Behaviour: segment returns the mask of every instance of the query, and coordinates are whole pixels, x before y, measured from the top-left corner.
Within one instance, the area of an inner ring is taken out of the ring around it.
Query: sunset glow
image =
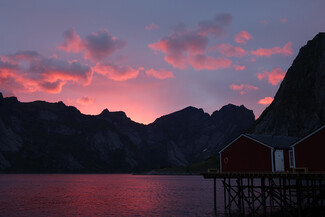
[[[325,29],[323,9],[325,5],[324,1],[317,0],[312,4],[302,0],[298,0],[293,7],[290,1],[268,2],[237,2],[235,8],[231,2],[207,1],[203,4],[197,1],[145,1],[140,4],[134,1],[96,1],[92,3],[88,1],[58,1],[52,2],[36,0],[19,2],[15,0],[0,3],[0,51],[0,91],[5,97],[16,96],[22,102],[41,100],[52,102],[62,101],[66,104],[77,107],[84,114],[98,114],[106,108],[110,111],[124,111],[128,117],[137,122],[148,124],[163,115],[191,106],[202,108],[210,114],[228,103],[239,105],[243,104],[258,116],[271,102],[288,69],[301,46],[319,32]]]

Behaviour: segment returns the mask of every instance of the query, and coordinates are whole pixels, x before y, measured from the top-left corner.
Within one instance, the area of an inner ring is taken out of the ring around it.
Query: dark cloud
[[[227,14],[217,15],[213,20],[200,21],[198,25],[198,29],[194,30],[187,29],[184,25],[173,27],[174,32],[170,35],[163,38],[157,42],[147,45],[154,50],[163,52],[165,55],[165,61],[170,64],[174,67],[178,68],[183,69],[190,65],[196,70],[200,70],[204,69],[211,70],[228,67],[231,65],[231,61],[227,59],[214,58],[206,55],[207,46],[209,40],[208,35],[211,34],[215,36],[220,36],[225,34],[225,27],[231,23],[232,19],[231,15]],[[204,61],[200,64],[199,59]]]
[[[57,48],[64,50],[68,52],[74,52],[76,53],[83,52],[86,59],[97,61],[101,60],[111,55],[117,50],[122,48],[126,45],[125,41],[118,39],[109,33],[108,30],[101,30],[97,32],[94,32],[86,36],[83,40],[72,28],[63,34],[64,42]]]
[[[206,34],[211,34],[214,36],[223,36],[226,32],[225,27],[226,27],[232,23],[232,16],[229,14],[225,14],[220,14],[215,16],[214,19],[201,21],[198,24],[198,32],[201,34],[208,35]]]
[[[40,87],[46,92],[51,93],[57,93],[61,92],[63,85],[67,82],[60,80],[56,80],[58,81],[52,82],[43,81],[39,82]]]

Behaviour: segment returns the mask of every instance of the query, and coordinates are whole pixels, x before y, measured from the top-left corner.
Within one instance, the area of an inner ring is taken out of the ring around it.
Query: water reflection
[[[209,180],[205,180],[200,176],[144,176],[122,175],[60,175],[0,175],[0,213],[4,216],[213,216],[213,183]],[[218,212],[223,212],[222,194],[218,198]],[[219,188],[222,186],[218,183]],[[218,192],[222,192],[220,188]]]

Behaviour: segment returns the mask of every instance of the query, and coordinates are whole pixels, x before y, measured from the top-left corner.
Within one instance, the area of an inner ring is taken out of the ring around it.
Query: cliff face
[[[165,150],[170,164],[169,166],[186,165],[200,161],[217,153],[217,151],[233,138],[243,132],[246,128],[252,124],[255,118],[253,112],[247,109],[243,106],[240,107],[229,104],[221,108],[220,111],[215,111],[211,116],[203,111],[204,110],[192,107],[188,107],[180,111],[159,118],[154,122],[148,126],[151,132],[148,141],[149,146],[160,147],[159,149]]]
[[[134,122],[127,117],[124,112],[110,112],[106,109],[101,114],[94,116],[81,114],[76,108],[67,106],[62,103],[50,103],[39,101],[28,103],[21,103],[15,97],[5,98],[0,95],[0,171],[15,172],[125,172],[149,170],[169,166],[179,166],[197,162],[216,153],[217,149],[242,131],[254,121],[253,112],[243,107],[229,105],[214,113],[211,117],[201,109],[190,107],[160,118],[150,125],[143,125]]]
[[[50,103],[38,101],[30,103],[19,103],[16,98],[4,98],[1,103],[0,108],[0,131],[1,135],[0,146],[0,151],[1,155],[0,160],[2,169],[10,171],[43,172],[61,172],[70,171],[81,172],[85,171],[110,172],[116,172],[133,169],[137,166],[134,158],[130,139],[124,137],[123,132],[117,131],[114,122],[114,118],[110,118],[108,122],[103,116],[89,116],[81,114],[76,108],[65,106],[62,102],[56,103]],[[125,115],[124,121],[128,121]]]
[[[324,124],[325,124],[325,33],[319,33],[303,47],[300,50],[292,65],[288,70],[284,79],[272,103],[262,114],[257,120],[249,132],[259,134],[287,135],[290,136],[300,137],[310,132],[314,129]]]

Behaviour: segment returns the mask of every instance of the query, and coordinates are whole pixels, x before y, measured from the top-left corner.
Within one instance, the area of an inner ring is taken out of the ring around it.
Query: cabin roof
[[[256,134],[246,134],[247,136],[259,141],[273,148],[282,149],[289,149],[291,144],[292,144],[299,139],[297,137],[281,136],[268,135],[264,134],[260,135]]]
[[[325,125],[322,126],[314,130],[310,133],[298,140],[291,145],[291,147],[294,147],[295,145],[300,143],[307,139],[313,135],[317,133],[323,129],[325,128]]]
[[[228,147],[235,142],[241,137],[245,137],[254,141],[260,143],[260,144],[270,148],[281,149],[290,149],[290,145],[294,143],[294,142],[298,140],[299,139],[295,137],[283,136],[277,136],[262,134],[264,135],[252,134],[242,134],[229,143],[218,152],[220,153]]]

